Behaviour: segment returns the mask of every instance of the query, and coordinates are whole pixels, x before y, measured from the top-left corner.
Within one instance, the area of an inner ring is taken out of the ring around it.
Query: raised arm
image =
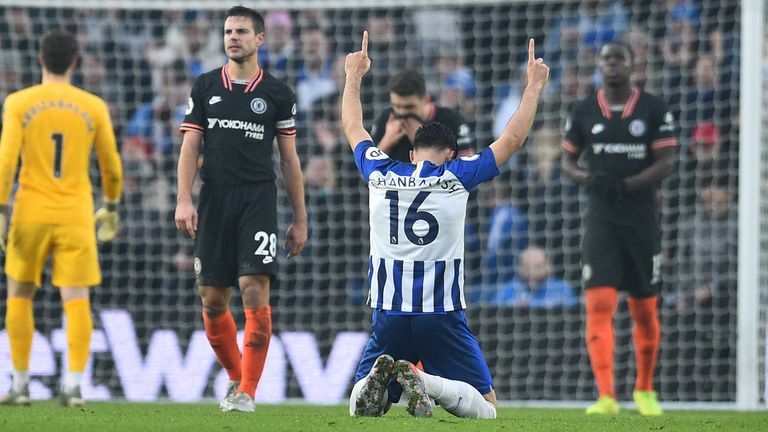
[[[368,39],[368,34],[366,30],[363,34],[362,46],[361,51],[350,53],[346,56],[345,67],[346,80],[342,99],[341,116],[343,129],[349,143],[353,151],[360,142],[372,139],[363,126],[363,119],[362,108],[360,98],[360,91],[362,79],[369,69],[371,63],[367,53]]]
[[[500,137],[490,145],[495,157],[497,167],[502,166],[515,152],[521,148],[531,128],[537,109],[540,95],[549,78],[549,67],[544,63],[542,58],[535,59],[534,52],[534,40],[530,38],[528,49],[529,56],[527,70],[527,78],[528,82],[517,110],[509,121]]]

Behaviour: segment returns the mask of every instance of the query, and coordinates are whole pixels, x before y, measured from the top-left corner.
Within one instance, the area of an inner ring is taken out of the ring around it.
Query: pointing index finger
[[[529,63],[534,61],[535,60],[534,49],[534,40],[532,37],[529,41],[528,51],[529,55]]]
[[[366,31],[365,30],[363,34],[362,45],[362,50],[361,48],[362,53],[366,55],[367,57],[368,39],[368,32]]]

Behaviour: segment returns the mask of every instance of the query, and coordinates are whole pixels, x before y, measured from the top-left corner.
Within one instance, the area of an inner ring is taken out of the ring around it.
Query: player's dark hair
[[[410,96],[414,96],[422,97],[426,95],[426,85],[423,76],[418,71],[411,69],[404,69],[397,73],[390,79],[389,86],[389,92],[405,97]]]
[[[265,22],[262,14],[255,10],[244,6],[239,5],[233,7],[228,10],[226,14],[225,19],[232,17],[241,17],[250,18],[252,21],[255,34],[263,33],[265,30]]]
[[[619,40],[615,40],[605,43],[603,46],[603,48],[607,46],[613,46],[618,47],[622,49],[627,52],[629,62],[634,65],[634,52],[629,44],[623,41]],[[601,50],[602,52],[602,47]]]
[[[50,72],[57,75],[63,75],[76,59],[78,55],[79,51],[78,43],[75,36],[61,29],[52,29],[44,34],[40,40],[40,50],[43,66]]]
[[[413,146],[414,150],[425,148],[430,148],[438,150],[449,149],[454,151],[454,157],[456,157],[458,150],[458,146],[457,139],[453,132],[448,127],[441,123],[435,122],[428,122],[420,126],[415,135]]]

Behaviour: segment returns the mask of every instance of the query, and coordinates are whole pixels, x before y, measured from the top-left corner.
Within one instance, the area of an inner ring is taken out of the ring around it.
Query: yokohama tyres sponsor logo
[[[264,133],[264,125],[257,123],[238,120],[226,119],[212,118],[208,118],[208,129],[213,129],[217,128],[241,130],[249,132],[255,132]]]
[[[595,143],[591,145],[594,155],[604,154],[626,154],[628,159],[642,159],[646,157],[647,151],[647,145],[642,143]]]

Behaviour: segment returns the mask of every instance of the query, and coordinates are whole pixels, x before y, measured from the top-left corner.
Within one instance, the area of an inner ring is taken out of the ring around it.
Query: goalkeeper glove
[[[95,216],[95,221],[97,228],[97,232],[96,232],[98,240],[104,242],[108,242],[114,239],[118,231],[119,217],[117,210],[117,202],[107,202],[105,206],[96,211]]]
[[[624,180],[621,178],[614,177],[601,171],[597,171],[590,174],[587,181],[587,190],[588,194],[596,196],[609,203],[613,203],[619,200],[623,195],[625,191],[625,187]]]

